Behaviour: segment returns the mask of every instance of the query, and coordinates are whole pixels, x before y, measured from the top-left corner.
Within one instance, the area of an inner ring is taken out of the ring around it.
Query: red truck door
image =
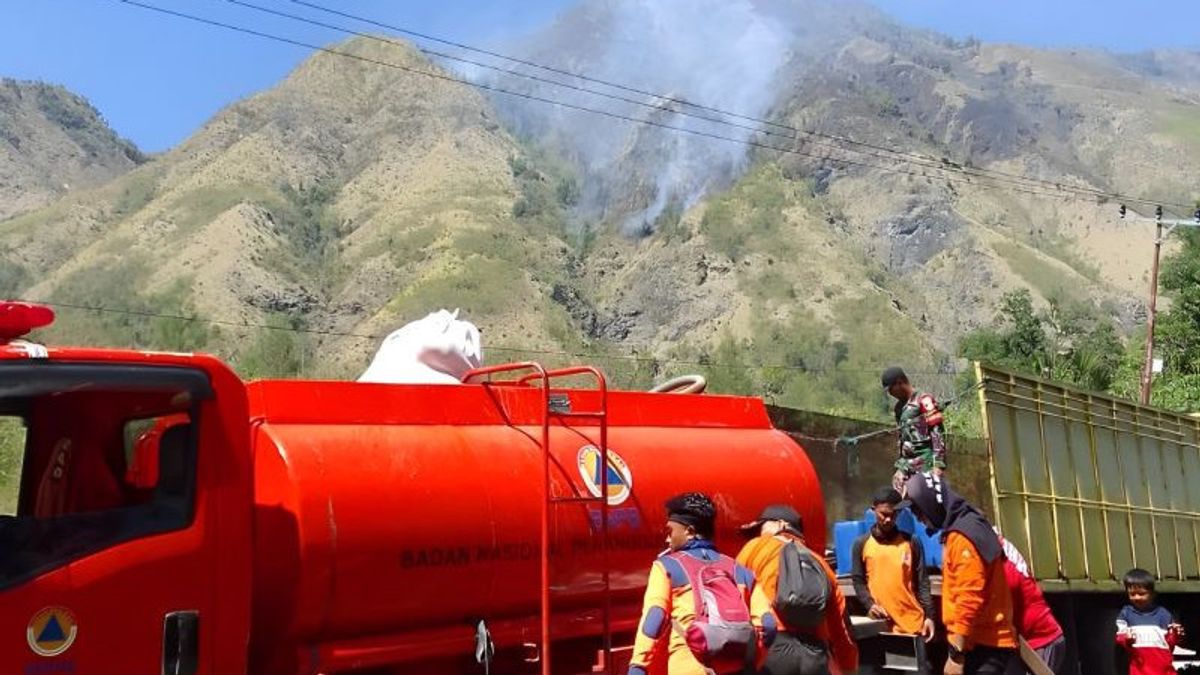
[[[0,362],[0,672],[30,675],[92,673],[131,675],[224,675],[244,672],[249,590],[249,530],[238,523],[236,501],[246,505],[242,521],[249,521],[248,489],[229,486],[250,481],[245,467],[217,471],[239,447],[245,458],[245,399],[240,383],[225,373],[165,365],[32,362]]]

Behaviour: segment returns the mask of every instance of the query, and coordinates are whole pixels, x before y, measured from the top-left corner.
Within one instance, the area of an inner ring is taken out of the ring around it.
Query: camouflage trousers
[[[909,478],[916,474],[933,469],[935,464],[932,449],[918,451],[919,455],[912,457],[899,457],[894,464],[895,470],[892,481],[892,487],[904,496],[905,486]]]

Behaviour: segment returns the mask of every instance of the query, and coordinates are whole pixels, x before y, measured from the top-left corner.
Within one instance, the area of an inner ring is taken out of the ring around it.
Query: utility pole
[[[1154,254],[1151,273],[1147,331],[1144,361],[1141,375],[1140,400],[1141,405],[1149,405],[1152,385],[1153,367],[1153,357],[1156,317],[1160,255],[1163,241],[1178,226],[1193,227],[1200,226],[1200,207],[1195,211],[1193,220],[1173,219],[1164,221],[1162,207],[1157,205],[1153,221],[1156,225],[1156,233],[1154,243]],[[1126,205],[1120,204],[1120,217],[1124,220],[1128,219]],[[1150,218],[1134,214],[1132,220],[1149,223]],[[1168,226],[1164,233],[1164,225]]]
[[[1156,224],[1156,233],[1154,243],[1154,255],[1152,263],[1150,297],[1144,361],[1141,375],[1140,400],[1141,405],[1149,405],[1151,392],[1153,371],[1153,353],[1156,317],[1156,310],[1160,256],[1163,237],[1162,206],[1157,206],[1155,218]]]

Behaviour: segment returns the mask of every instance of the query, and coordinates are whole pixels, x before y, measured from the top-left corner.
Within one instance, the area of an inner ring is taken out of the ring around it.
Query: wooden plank
[[[1055,675],[1053,671],[1044,663],[1023,637],[1019,637],[1020,650],[1020,656],[1027,669],[1034,675]]]

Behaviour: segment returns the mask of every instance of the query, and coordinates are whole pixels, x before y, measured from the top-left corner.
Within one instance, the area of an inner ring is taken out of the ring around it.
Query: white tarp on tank
[[[386,337],[367,370],[358,378],[358,382],[389,383],[458,383],[467,371],[482,365],[482,354],[480,332],[477,327],[468,321],[458,320],[458,309],[453,312],[441,310],[404,326]]]

